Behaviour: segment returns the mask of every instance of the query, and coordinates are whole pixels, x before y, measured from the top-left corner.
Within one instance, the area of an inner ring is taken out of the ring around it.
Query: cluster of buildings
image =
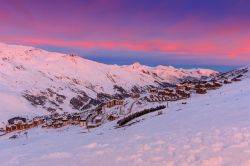
[[[122,100],[114,99],[112,100],[111,100],[105,103],[104,107],[109,108],[111,108],[115,106],[120,106],[124,104],[124,101]]]
[[[149,102],[153,102],[170,101],[174,101],[184,99],[191,97],[192,92],[193,93],[200,94],[206,94],[208,90],[214,90],[219,88],[224,84],[228,84],[233,82],[231,81],[241,81],[240,77],[242,77],[242,75],[238,75],[229,80],[224,78],[222,81],[222,79],[207,81],[189,81],[180,83],[179,85],[174,88],[168,88],[162,89],[152,88],[149,90],[150,94],[150,95],[145,97],[145,99]]]
[[[185,98],[189,98],[190,96],[190,92],[182,88],[170,88],[160,89],[152,88],[154,89],[150,89],[150,95],[145,97],[145,99],[149,102],[154,102],[169,101],[173,101],[180,100]]]
[[[26,118],[19,117],[15,117],[13,118],[8,120],[8,125],[6,125],[5,130],[6,134],[7,133],[18,130],[21,131],[19,130],[24,130],[28,129],[33,128],[44,123],[44,118],[40,117],[33,118],[33,119],[28,121]]]
[[[103,123],[104,119],[110,121],[111,121],[115,120],[119,118],[119,114],[111,114],[104,118],[102,112],[94,111],[90,111],[90,113],[71,113],[71,114],[66,112],[62,114],[60,114],[56,113],[39,117],[36,117],[30,120],[27,119],[22,117],[15,117],[11,119],[8,120],[8,124],[4,127],[6,128],[1,128],[1,133],[5,134],[8,133],[15,131],[21,131],[30,129],[38,126],[49,129],[50,128],[55,128],[53,129],[59,128],[70,125],[78,125],[81,127],[86,127],[87,129],[94,128],[99,126]],[[124,102],[125,101],[121,100],[114,99],[107,102],[106,102],[104,106],[108,108],[111,108],[115,106],[120,106],[124,104]]]
[[[91,111],[88,113],[66,113],[60,114],[56,113],[40,117],[36,117],[31,120],[25,118],[19,117],[15,117],[8,120],[8,123],[5,128],[1,128],[0,133],[8,133],[15,131],[20,131],[30,129],[40,125],[44,128],[60,128],[69,125],[79,125],[80,127],[93,128],[100,126],[105,120],[112,121],[118,119],[119,115],[115,113],[108,115],[103,114],[102,111],[98,112],[99,111]],[[149,102],[174,101],[184,99],[191,97],[191,93],[201,94],[205,94],[208,90],[212,90],[220,88],[224,84],[229,84],[235,81],[241,81],[241,77],[244,75],[242,74],[248,71],[241,69],[243,70],[236,73],[232,73],[220,75],[216,77],[209,81],[188,81],[180,83],[178,86],[171,88],[166,88],[162,89],[154,88],[149,89],[149,95],[144,98]],[[113,99],[103,104],[103,109],[107,108],[111,108],[116,106],[120,106],[124,105],[124,100]],[[135,93],[130,96],[135,99],[140,98],[140,94]]]
[[[84,127],[88,129],[98,127],[103,123],[104,119],[103,114],[94,111],[88,114],[84,113],[73,113],[71,114],[66,112],[62,114],[55,113],[50,115],[40,116],[42,117],[36,117],[31,120],[29,120],[25,118],[19,117],[15,117],[11,119],[8,120],[8,123],[5,128],[2,129],[1,133],[5,133],[3,134],[9,133],[15,131],[21,131],[30,129],[38,126],[42,126],[42,128],[48,128],[46,129],[55,128],[53,129],[60,128],[70,125],[79,125],[80,127]],[[123,102],[118,100],[113,100],[109,102],[108,107],[110,107],[123,104]],[[115,114],[111,114],[104,118],[109,121],[111,121],[115,120],[119,118],[119,115]]]
[[[90,114],[86,116],[84,114],[80,113],[75,113],[71,114],[67,113],[60,114],[57,113],[53,114],[40,117],[36,117],[31,120],[27,120],[26,118],[18,117],[13,118],[8,121],[8,125],[6,125],[4,133],[9,133],[14,131],[18,131],[27,130],[41,125],[43,129],[44,128],[60,128],[69,125],[79,125],[80,127],[93,128],[100,126],[102,123],[103,118],[101,115],[97,114]]]
[[[79,125],[80,127],[93,128],[100,126],[102,122],[102,116],[98,114],[94,113],[86,115],[87,114],[79,113],[75,113],[71,114],[66,113],[62,114],[55,114],[48,116],[45,119],[45,123],[41,126],[44,128],[59,128],[70,125]]]
[[[113,99],[109,101],[104,104],[103,109],[105,110],[107,108],[112,108],[116,106],[123,106],[124,104],[124,100],[114,99]],[[119,118],[119,115],[116,113],[112,113],[108,115],[107,115],[106,119],[109,121],[113,121]],[[136,97],[138,97],[137,95]]]

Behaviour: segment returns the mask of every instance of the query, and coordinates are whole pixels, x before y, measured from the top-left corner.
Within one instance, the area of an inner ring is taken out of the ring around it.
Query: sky
[[[105,63],[114,64],[128,64],[138,61],[144,64],[155,66],[153,65],[221,65],[225,66],[234,65],[250,65],[250,0],[0,0],[0,42],[29,45],[45,49],[51,51],[80,54],[83,57]]]

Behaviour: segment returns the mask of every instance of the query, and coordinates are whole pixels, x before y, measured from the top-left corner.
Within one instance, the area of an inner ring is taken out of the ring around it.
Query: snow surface
[[[148,85],[158,85],[155,81],[176,82],[181,78],[188,76],[199,78],[203,76],[208,76],[217,72],[206,69],[189,69],[191,70],[176,69],[172,67],[165,67],[161,66],[153,68],[137,64],[127,66],[107,65],[88,60],[77,56],[45,51],[37,48],[0,43],[0,128],[5,124],[2,123],[16,115],[22,115],[27,116],[44,114],[48,113],[46,110],[40,107],[32,107],[29,102],[22,98],[23,93],[27,91],[30,94],[36,95],[48,88],[61,95],[66,96],[66,101],[60,105],[63,111],[71,112],[74,111],[70,105],[70,99],[76,96],[76,93],[71,89],[84,91],[89,97],[96,98],[97,93],[103,93],[112,94],[116,93],[113,87],[117,85],[122,87],[129,92],[133,86],[137,86],[142,87]],[[158,74],[160,76],[156,76],[154,73]],[[143,69],[146,74],[141,71]]]
[[[68,166],[89,165],[93,166],[98,165],[114,165],[125,166],[129,165],[170,166],[250,166],[250,106],[249,102],[250,94],[250,78],[248,77],[242,81],[226,85],[217,90],[211,91],[204,95],[196,95],[191,98],[186,100],[187,104],[180,104],[184,101],[170,102],[169,106],[161,116],[154,113],[141,118],[141,121],[129,126],[122,128],[115,128],[115,122],[109,123],[89,131],[85,129],[72,126],[56,130],[36,128],[29,130],[26,137],[22,132],[17,140],[9,140],[7,135],[0,138],[0,160],[2,166],[22,165],[33,166],[55,165]],[[157,105],[156,103],[149,106]]]

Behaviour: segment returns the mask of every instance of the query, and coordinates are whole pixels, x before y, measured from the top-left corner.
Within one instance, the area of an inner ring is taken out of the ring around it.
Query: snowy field
[[[250,79],[248,78],[242,81],[227,85],[216,91],[211,91],[205,95],[197,95],[187,100],[187,105],[181,104],[181,101],[170,103],[163,115],[151,114],[151,117],[146,118],[138,123],[122,128],[115,129],[115,122],[104,125],[98,128],[87,131],[85,129],[72,126],[56,130],[36,128],[29,130],[27,136],[21,133],[19,138],[15,140],[10,140],[8,135],[0,138],[0,156],[1,166],[24,165],[31,166],[38,165],[42,166],[47,165],[73,166],[84,165],[117,165],[121,166],[134,165],[196,166],[250,166],[250,105],[249,101],[250,97]]]

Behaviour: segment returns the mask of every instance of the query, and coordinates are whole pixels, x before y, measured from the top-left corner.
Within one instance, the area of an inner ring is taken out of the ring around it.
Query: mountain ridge
[[[115,65],[108,65],[82,58],[73,54],[65,54],[53,52],[49,52],[38,48],[0,43],[0,95],[6,99],[5,103],[2,101],[0,105],[4,111],[2,110],[0,122],[5,119],[17,114],[25,114],[28,112],[33,114],[48,113],[56,111],[62,112],[65,111],[74,111],[93,108],[110,99],[115,98],[121,98],[128,97],[135,89],[141,91],[146,88],[164,86],[179,83],[182,79],[189,78],[199,79],[203,77],[208,77],[219,73],[208,69],[177,69],[173,67],[165,66],[150,67],[137,63],[130,65],[125,65],[121,66]],[[8,102],[8,98],[17,103],[18,107]],[[83,103],[78,106],[71,103]]]

